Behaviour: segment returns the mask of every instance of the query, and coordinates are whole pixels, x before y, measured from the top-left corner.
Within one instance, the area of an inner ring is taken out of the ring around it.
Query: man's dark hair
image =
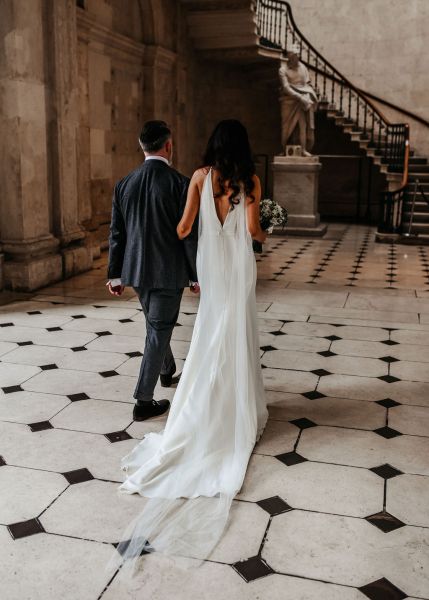
[[[139,138],[140,143],[144,151],[150,153],[159,151],[171,136],[171,131],[166,122],[161,120],[154,120],[150,121],[147,121],[144,125]]]

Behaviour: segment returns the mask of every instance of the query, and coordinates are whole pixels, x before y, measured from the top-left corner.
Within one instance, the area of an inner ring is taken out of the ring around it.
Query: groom
[[[136,400],[133,413],[134,420],[140,421],[163,414],[171,407],[168,400],[153,400],[154,389],[160,376],[162,387],[171,387],[176,366],[170,345],[171,335],[177,320],[184,287],[197,280],[196,269],[197,234],[195,230],[183,241],[179,240],[176,230],[185,206],[189,179],[170,167],[173,150],[171,131],[164,121],[149,121],[144,124],[139,140],[146,161],[115,185],[109,241],[108,288],[113,295],[120,296],[125,286],[132,286],[137,294],[146,318],[146,343],[134,396]],[[191,291],[198,293],[198,284],[191,284]]]

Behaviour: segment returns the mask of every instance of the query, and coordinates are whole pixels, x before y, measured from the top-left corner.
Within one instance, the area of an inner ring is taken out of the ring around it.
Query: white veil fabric
[[[256,268],[251,239],[247,227],[245,195],[241,194],[239,203],[229,212],[223,227],[218,218],[214,203],[211,170],[205,179],[201,196],[197,264],[201,296],[190,348],[164,430],[159,433],[149,433],[121,462],[127,477],[119,489],[121,493],[138,493],[148,499],[141,513],[127,529],[109,566],[117,568],[125,563],[135,569],[142,553],[155,551],[170,555],[196,558],[201,561],[208,557],[220,539],[227,523],[232,501],[241,488],[251,453],[265,426],[268,414],[265,400],[260,362],[255,292]]]

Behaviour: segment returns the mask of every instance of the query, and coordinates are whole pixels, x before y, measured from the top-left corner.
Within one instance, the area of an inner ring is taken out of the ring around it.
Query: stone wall
[[[296,22],[301,31],[318,50],[341,72],[359,87],[419,115],[429,121],[429,54],[427,50],[429,23],[429,2],[425,0],[328,0],[319,3],[314,0],[290,0]],[[412,143],[420,153],[429,154],[429,142],[428,129],[417,122],[380,105],[386,116],[400,122],[410,120]]]

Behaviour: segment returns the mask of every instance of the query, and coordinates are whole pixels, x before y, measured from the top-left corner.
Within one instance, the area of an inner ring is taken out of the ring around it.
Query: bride
[[[204,167],[195,171],[190,183],[185,211],[177,229],[179,238],[186,238],[199,213],[199,231],[197,265],[201,296],[190,348],[165,427],[162,433],[149,433],[121,462],[127,477],[120,487],[121,492],[130,494],[137,493],[149,499],[142,512],[130,526],[118,548],[121,562],[130,559],[135,567],[142,550],[205,559],[219,540],[226,525],[232,500],[241,488],[252,449],[262,433],[267,417],[260,362],[255,293],[256,266],[252,248],[252,238],[264,242],[266,237],[259,224],[260,183],[256,174],[245,127],[238,120],[225,120],[218,124],[210,137],[204,158]]]

